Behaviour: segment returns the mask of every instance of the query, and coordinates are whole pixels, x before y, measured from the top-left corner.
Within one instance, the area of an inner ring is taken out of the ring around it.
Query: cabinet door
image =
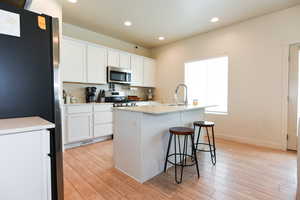
[[[107,58],[107,49],[103,47],[98,46],[88,45],[87,50],[87,82],[90,83],[106,84],[106,76]]]
[[[100,125],[95,125],[94,128],[94,135],[95,137],[99,137],[113,135],[113,125],[111,124],[98,124]]]
[[[62,42],[62,49],[61,47],[62,53],[61,63],[62,75],[62,80],[65,82],[85,82],[86,80],[86,45],[83,43],[79,41],[68,39],[63,39]]]
[[[146,58],[144,58],[144,86],[147,87],[155,87],[156,81],[156,63],[154,59]]]
[[[83,113],[85,114],[76,114],[68,115],[67,118],[67,142],[70,143],[85,140],[91,138],[93,134],[92,131],[92,114],[88,113]]]
[[[109,49],[108,52],[107,58],[108,66],[119,67],[120,65],[120,56],[119,51],[111,49]]]
[[[131,57],[129,53],[124,52],[120,52],[120,66],[121,68],[130,69],[131,67]]]
[[[113,119],[113,113],[110,111],[105,111],[103,112],[98,112],[94,113],[94,124],[99,124],[112,123]]]
[[[143,86],[143,79],[144,74],[143,57],[135,55],[132,55],[131,57],[131,61],[132,79],[132,84],[130,85],[137,86]]]
[[[50,159],[47,154],[51,152],[49,146],[50,143],[48,131],[36,131],[34,132],[30,132],[1,136],[0,137],[0,186],[1,184],[0,193],[0,200],[20,200],[22,199],[27,200],[51,200],[51,182]]]

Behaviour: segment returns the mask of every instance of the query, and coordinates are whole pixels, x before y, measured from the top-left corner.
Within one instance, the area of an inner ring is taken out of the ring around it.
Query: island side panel
[[[125,111],[118,110],[114,110],[114,138],[113,142],[114,150],[114,157],[115,167],[119,170],[138,181],[142,182],[142,176],[141,169],[142,171],[141,160],[141,136],[140,132],[141,128],[141,121],[142,113]]]
[[[171,113],[167,114],[159,115],[143,114],[142,123],[142,136],[141,140],[142,156],[142,167],[142,182],[149,180],[163,172],[166,155],[167,148],[170,134],[169,133],[169,127],[184,126],[193,127],[193,121],[204,120],[204,109],[199,109],[197,110]],[[174,143],[173,139],[170,150],[170,154],[174,152]],[[174,158],[170,160],[174,162]],[[183,139],[180,141],[183,142]],[[178,144],[177,147],[178,150]],[[170,165],[167,166],[170,167]]]
[[[169,133],[169,127],[180,126],[182,125],[180,112],[158,115],[144,114],[142,122],[142,152],[143,172],[142,170],[143,176],[143,182],[144,182],[163,172],[164,165],[167,148],[170,134]],[[171,149],[173,149],[173,145]]]

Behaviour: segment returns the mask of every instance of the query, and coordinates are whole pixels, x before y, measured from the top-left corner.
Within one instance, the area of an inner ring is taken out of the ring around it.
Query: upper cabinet
[[[143,79],[144,77],[144,82],[143,86],[146,87],[155,87],[156,85],[156,63],[154,59],[146,58],[144,58],[144,74]]]
[[[62,55],[61,59],[62,79],[63,82],[72,82],[96,84],[107,84],[107,66],[118,67],[132,70],[132,86],[145,87],[155,87],[156,64],[154,59],[143,57],[126,52],[102,46],[79,40],[74,39],[67,37],[63,37],[62,42]]]
[[[62,46],[61,51],[62,57],[61,62],[62,76],[62,80],[68,82],[85,82],[86,80],[86,44],[82,43],[79,41],[73,40],[68,38],[64,38],[62,41]]]
[[[120,52],[120,67],[123,68],[130,69],[131,67],[131,57],[129,53],[125,52]]]
[[[119,51],[112,49],[108,49],[107,61],[107,65],[109,66],[116,67],[120,67],[120,55]]]
[[[132,84],[130,85],[137,86],[143,86],[144,67],[143,58],[142,56],[134,55],[132,55],[131,57],[131,61],[132,79]]]
[[[87,47],[87,82],[90,83],[106,84],[107,82],[106,77],[107,57],[107,49],[103,47],[89,44]]]

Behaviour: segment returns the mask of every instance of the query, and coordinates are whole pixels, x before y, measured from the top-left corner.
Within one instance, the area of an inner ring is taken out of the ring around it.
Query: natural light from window
[[[203,60],[193,62],[185,63],[185,83],[188,87],[188,98],[189,102],[193,102],[194,100],[198,100],[199,104],[218,105],[217,107],[206,108],[206,112],[217,113],[228,113],[228,59],[227,55],[222,57],[219,57]]]

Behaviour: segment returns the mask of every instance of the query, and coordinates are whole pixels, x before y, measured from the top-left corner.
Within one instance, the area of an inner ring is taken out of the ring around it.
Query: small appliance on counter
[[[147,98],[149,101],[153,100],[153,93],[152,89],[149,89],[148,92],[148,94]]]
[[[86,102],[89,103],[96,102],[97,98],[96,100],[96,92],[97,88],[95,87],[86,87]]]

